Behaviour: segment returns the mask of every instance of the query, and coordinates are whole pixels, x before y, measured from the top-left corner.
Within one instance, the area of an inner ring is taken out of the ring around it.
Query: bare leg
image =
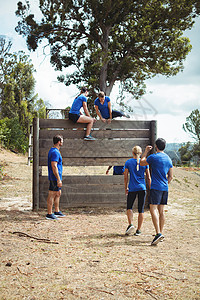
[[[48,214],[52,214],[52,209],[54,201],[55,196],[55,192],[53,191],[49,191],[47,201],[47,210]]]
[[[130,209],[128,209],[127,212],[127,216],[129,225],[132,224],[133,224],[133,211]]]
[[[142,225],[143,223],[144,217],[144,213],[139,213],[138,216],[138,228],[136,229],[141,230]]]
[[[156,231],[156,234],[160,233],[159,219],[157,205],[150,204],[150,211],[152,219],[153,224]]]
[[[59,205],[61,193],[61,190],[57,192],[56,193],[54,200],[55,212],[59,212],[60,210],[59,209]]]
[[[78,120],[77,123],[87,123],[86,136],[90,135],[91,130],[93,126],[94,120],[93,118],[87,116],[81,115]]]
[[[159,221],[160,233],[162,233],[165,221],[164,210],[164,205],[158,205],[159,217]]]

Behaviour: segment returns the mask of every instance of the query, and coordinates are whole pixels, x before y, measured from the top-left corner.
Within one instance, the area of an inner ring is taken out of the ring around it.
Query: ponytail
[[[137,167],[136,168],[138,172],[139,170],[139,168],[140,156],[142,152],[142,150],[140,146],[134,146],[132,150],[133,154],[135,154],[137,161]]]

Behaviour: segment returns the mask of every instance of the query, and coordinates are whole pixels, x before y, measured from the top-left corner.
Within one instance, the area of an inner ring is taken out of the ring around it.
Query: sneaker
[[[123,113],[122,116],[128,118],[130,118],[130,115]]]
[[[133,231],[134,227],[131,223],[127,228],[125,234],[126,235],[128,235]]]
[[[86,136],[85,135],[84,140],[92,141],[97,140],[95,138],[90,135]]]
[[[57,220],[57,217],[53,214],[47,214],[46,217],[46,219],[51,220]]]
[[[142,232],[141,231],[137,229],[134,235],[137,236],[141,235]]]
[[[54,214],[57,218],[60,217],[65,217],[67,215],[65,215],[60,211],[58,212],[54,212]]]
[[[156,234],[151,244],[152,245],[154,245],[159,244],[157,243],[164,239],[164,237],[161,233],[157,233],[159,234]]]

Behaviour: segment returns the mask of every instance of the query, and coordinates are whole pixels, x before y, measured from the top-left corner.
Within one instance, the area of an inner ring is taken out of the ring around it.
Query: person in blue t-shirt
[[[155,143],[155,147],[156,153],[152,154],[147,157],[147,154],[151,151],[153,147],[151,145],[147,146],[141,159],[140,164],[142,166],[150,165],[152,172],[151,177],[152,175],[152,180],[150,192],[150,211],[153,223],[156,233],[155,237],[150,245],[155,245],[164,239],[163,233],[162,235],[165,220],[164,215],[164,208],[167,204],[168,196],[168,185],[171,181],[173,177],[173,173],[172,169],[173,167],[172,162],[168,155],[164,151],[166,145],[166,141],[162,138],[158,138]]]
[[[106,96],[105,95],[102,91],[98,93],[98,97],[95,99],[94,103],[96,112],[102,122],[106,122],[111,123],[111,121],[113,118],[125,116],[124,117],[130,118],[130,116],[122,112],[114,110],[112,110],[111,105],[110,98]]]
[[[146,187],[145,178],[144,174],[146,174],[146,177],[149,189],[151,185],[151,179],[149,170],[148,166],[139,166],[140,159],[141,153],[142,155],[142,150],[140,146],[136,146],[132,148],[133,158],[126,161],[124,175],[125,193],[127,196],[127,216],[129,225],[128,226],[125,233],[127,235],[131,233],[134,228],[133,223],[133,213],[132,208],[137,195],[138,197],[138,222],[137,229],[134,235],[141,235],[141,229],[144,218],[144,207],[145,203]],[[128,173],[130,173],[130,179],[128,185]]]
[[[48,171],[49,187],[49,191],[47,201],[47,212],[46,219],[51,220],[55,220],[59,217],[63,217],[65,216],[59,209],[59,205],[61,193],[62,181],[62,157],[60,153],[60,148],[63,144],[63,136],[58,134],[53,137],[53,142],[54,146],[49,150],[48,155]],[[53,206],[54,203],[55,211],[54,213],[52,212]]]
[[[114,166],[113,169],[113,175],[123,175],[124,174],[124,170],[125,170],[124,166]],[[111,166],[110,165],[106,171],[106,175],[108,175],[109,174],[109,170],[113,167]]]
[[[75,123],[87,123],[86,136],[85,134],[84,140],[95,140],[95,138],[91,136],[91,130],[95,121],[95,119],[90,116],[87,106],[87,102],[88,90],[86,87],[82,87],[80,94],[74,99],[72,106],[69,112],[69,119],[73,121]],[[81,110],[82,106],[85,114],[86,115],[81,114],[80,110]]]

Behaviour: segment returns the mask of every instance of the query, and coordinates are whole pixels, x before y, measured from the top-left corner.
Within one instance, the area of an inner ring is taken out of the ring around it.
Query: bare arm
[[[173,178],[173,170],[174,169],[170,168],[167,175],[168,183],[169,184]]]
[[[124,180],[125,190],[125,194],[128,195],[128,174],[129,172],[127,168],[125,168],[124,175]]]
[[[51,164],[53,173],[57,179],[57,186],[60,187],[62,186],[62,182],[59,175],[57,166],[57,162],[56,161],[52,161]]]
[[[149,152],[150,151],[151,151],[153,147],[151,145],[147,145],[149,146],[146,146],[145,150],[141,157],[140,164],[141,166],[145,166],[148,165],[147,160],[146,162],[147,155]]]
[[[151,188],[151,178],[149,168],[147,168],[145,172],[146,174],[146,178],[149,189]]]
[[[83,108],[86,116],[91,117],[88,110],[87,105],[87,103],[85,102],[83,102]]]
[[[109,166],[106,172],[106,175],[108,175],[109,171],[112,167],[113,166]]]
[[[109,100],[108,105],[109,112],[110,118],[111,120],[112,118],[112,111],[111,102]]]
[[[103,118],[101,114],[97,105],[95,105],[95,109],[97,114],[99,117],[101,121],[106,122],[106,119]]]

